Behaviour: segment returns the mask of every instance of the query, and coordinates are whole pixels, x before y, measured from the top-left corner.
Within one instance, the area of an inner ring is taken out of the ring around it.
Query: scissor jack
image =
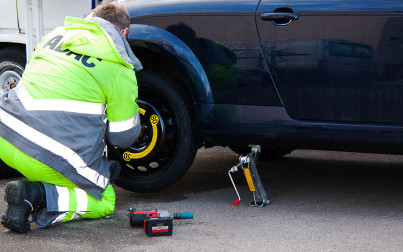
[[[252,207],[262,207],[266,205],[270,204],[270,202],[267,198],[267,196],[262,184],[258,173],[256,168],[256,164],[258,160],[261,151],[261,147],[258,145],[251,146],[251,153],[245,156],[240,155],[239,161],[240,161],[238,165],[232,167],[228,172],[228,174],[239,199],[233,202],[234,207],[240,203],[241,199],[234,182],[232,178],[231,173],[238,171],[239,166],[243,169],[250,191],[253,193],[253,200],[248,204]]]

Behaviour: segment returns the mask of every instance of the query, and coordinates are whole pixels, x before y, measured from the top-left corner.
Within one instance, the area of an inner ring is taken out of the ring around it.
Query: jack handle
[[[241,163],[237,164],[239,165],[233,166],[228,172],[228,176],[229,174],[230,179],[235,190],[238,197],[238,200],[235,200],[233,203],[234,206],[238,205],[239,203],[240,205],[241,198],[238,192],[234,182],[232,178],[231,173],[239,171],[238,170],[238,168],[243,164]]]

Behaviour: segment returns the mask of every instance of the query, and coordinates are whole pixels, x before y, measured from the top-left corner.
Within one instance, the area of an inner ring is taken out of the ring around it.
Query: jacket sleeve
[[[113,145],[122,148],[126,148],[135,142],[140,132],[141,128],[139,112],[139,108],[137,104],[138,90],[136,77],[134,71],[125,67],[122,72],[121,70],[113,86],[110,90],[107,96],[107,108],[106,112],[108,120],[108,125],[106,135],[109,142]]]

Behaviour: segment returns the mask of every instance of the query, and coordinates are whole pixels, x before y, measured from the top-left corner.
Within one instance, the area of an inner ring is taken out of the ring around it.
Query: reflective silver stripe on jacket
[[[138,125],[139,123],[140,118],[139,117],[139,113],[136,114],[136,115],[129,119],[124,121],[118,122],[110,122],[109,120],[109,124],[108,131],[111,132],[121,132],[129,130]]]
[[[95,103],[79,101],[59,99],[33,99],[29,93],[28,93],[23,84],[21,80],[15,88],[16,94],[26,110],[29,111],[39,110],[46,111],[61,111],[78,113],[85,114],[101,115],[105,113],[105,107],[106,107],[104,103]]]
[[[74,167],[78,174],[79,174],[90,181],[96,185],[105,189],[108,184],[109,179],[100,174],[92,168],[88,167],[82,158],[76,153],[73,150],[49,137],[31,127],[23,122],[12,116],[0,108],[0,121],[8,127],[12,129],[19,134],[32,142],[53,153],[64,158],[68,163]]]

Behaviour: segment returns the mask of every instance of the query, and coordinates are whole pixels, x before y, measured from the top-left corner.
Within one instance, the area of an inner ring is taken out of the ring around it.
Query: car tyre
[[[24,51],[17,47],[7,47],[0,50],[0,95],[5,93],[17,85],[22,75],[26,61],[25,51]]]
[[[18,171],[8,166],[0,159],[0,179],[10,178],[14,177],[18,177],[22,176]]]
[[[25,51],[17,47],[6,47],[0,50],[0,95],[5,93],[11,89],[11,88],[15,87],[21,78],[24,68],[26,61]],[[0,178],[8,178],[22,176],[17,170],[13,169],[8,166],[0,159]]]
[[[190,100],[183,89],[176,83],[165,76],[152,72],[140,71],[137,76],[139,91],[139,97],[137,102],[140,108],[140,116],[142,127],[140,135],[136,142],[130,147],[126,149],[122,149],[109,146],[109,155],[111,159],[115,159],[120,162],[122,167],[120,175],[116,182],[117,185],[127,190],[138,192],[152,192],[160,190],[169,186],[176,182],[184,175],[191,165],[195,157],[197,150],[197,143],[195,135],[195,121]]]

